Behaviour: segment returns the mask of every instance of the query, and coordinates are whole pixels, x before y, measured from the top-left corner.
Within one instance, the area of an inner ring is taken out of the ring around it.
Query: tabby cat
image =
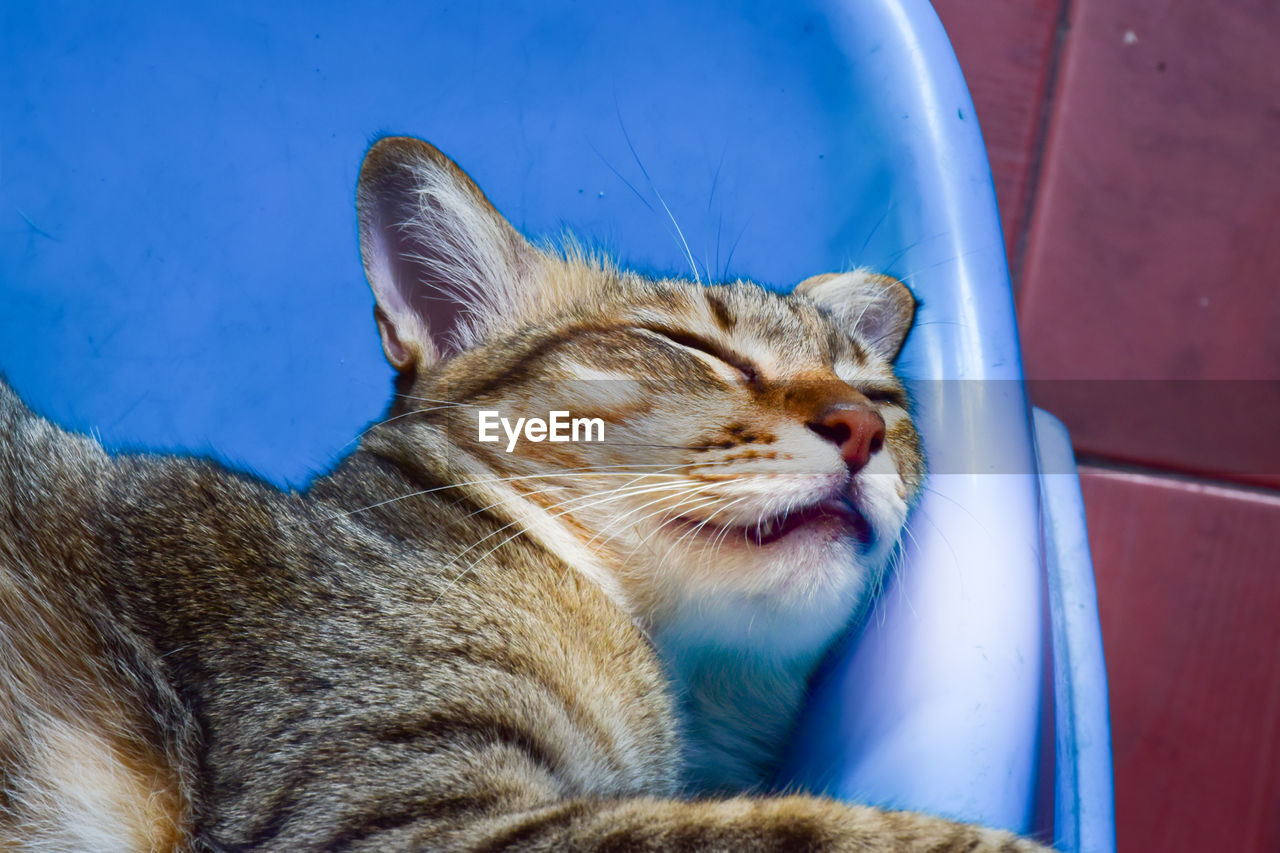
[[[762,796],[816,661],[884,574],[924,474],[918,439],[891,364],[910,326],[915,302],[901,282],[864,272],[817,276],[783,297],[744,282],[707,287],[627,273],[578,249],[537,248],[518,235],[453,161],[418,139],[384,138],[367,153],[358,188],[361,246],[384,350],[397,373],[395,401],[350,455],[303,493],[286,492],[205,459],[150,455],[115,455],[34,415],[0,383],[0,849],[32,851],[577,850],[1038,850],[1008,833],[806,796]],[[486,410],[514,422],[562,410],[603,424],[593,441],[481,441],[478,423]]]

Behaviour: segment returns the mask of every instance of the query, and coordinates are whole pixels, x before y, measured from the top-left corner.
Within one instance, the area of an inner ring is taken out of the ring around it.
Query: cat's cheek
[[[850,497],[869,523],[874,534],[872,542],[865,552],[867,559],[887,558],[896,546],[906,520],[909,507],[903,495],[906,490],[904,481],[890,453],[881,453],[873,457],[868,465],[855,477],[850,486]]]

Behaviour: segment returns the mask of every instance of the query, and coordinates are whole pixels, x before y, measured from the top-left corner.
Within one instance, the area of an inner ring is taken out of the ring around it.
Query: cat
[[[815,663],[884,575],[925,472],[919,442],[893,362],[910,328],[916,302],[900,281],[865,271],[815,276],[784,297],[744,281],[708,286],[629,273],[571,244],[562,251],[530,243],[504,219],[460,168],[427,142],[390,136],[369,149],[356,193],[362,252],[383,349],[396,371],[394,402],[349,456],[299,494],[200,458],[114,454],[33,414],[3,382],[0,389],[0,848],[31,851],[380,850],[1041,850],[1008,832],[809,796],[763,796]],[[482,411],[515,421],[565,412],[600,424],[590,441],[482,441]]]

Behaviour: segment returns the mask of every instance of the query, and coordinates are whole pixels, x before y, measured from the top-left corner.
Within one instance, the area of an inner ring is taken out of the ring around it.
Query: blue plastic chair
[[[1023,831],[1053,832],[1061,850],[1107,851],[1114,847],[1105,676],[1083,517],[1068,438],[1052,419],[1029,418],[998,218],[983,144],[964,82],[940,25],[925,0],[590,4],[548,0],[525,4],[305,3],[76,4],[8,2],[0,15],[0,369],[38,409],[62,423],[98,433],[108,445],[214,452],[283,484],[300,484],[343,451],[390,393],[358,259],[352,192],[361,155],[375,133],[425,136],[458,160],[520,229],[552,235],[566,225],[635,267],[702,278],[749,277],[782,289],[810,274],[864,263],[904,278],[924,303],[901,364],[914,383],[932,473],[928,492],[913,518],[904,565],[861,630],[838,649],[818,682],[781,782],[863,801],[924,809]]]

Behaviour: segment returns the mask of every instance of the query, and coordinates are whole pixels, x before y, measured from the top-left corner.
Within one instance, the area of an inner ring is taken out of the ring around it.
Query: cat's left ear
[[[910,329],[916,308],[916,300],[904,284],[895,278],[865,270],[855,270],[847,273],[814,275],[798,284],[794,291],[811,299],[881,356],[890,361],[896,358]]]
[[[377,303],[375,314],[387,358],[400,372],[411,372],[471,346],[493,330],[510,321],[531,297],[529,284],[542,257],[492,205],[477,186],[452,160],[427,142],[409,137],[389,137],[379,140],[367,154],[361,169],[357,196],[362,260]]]

